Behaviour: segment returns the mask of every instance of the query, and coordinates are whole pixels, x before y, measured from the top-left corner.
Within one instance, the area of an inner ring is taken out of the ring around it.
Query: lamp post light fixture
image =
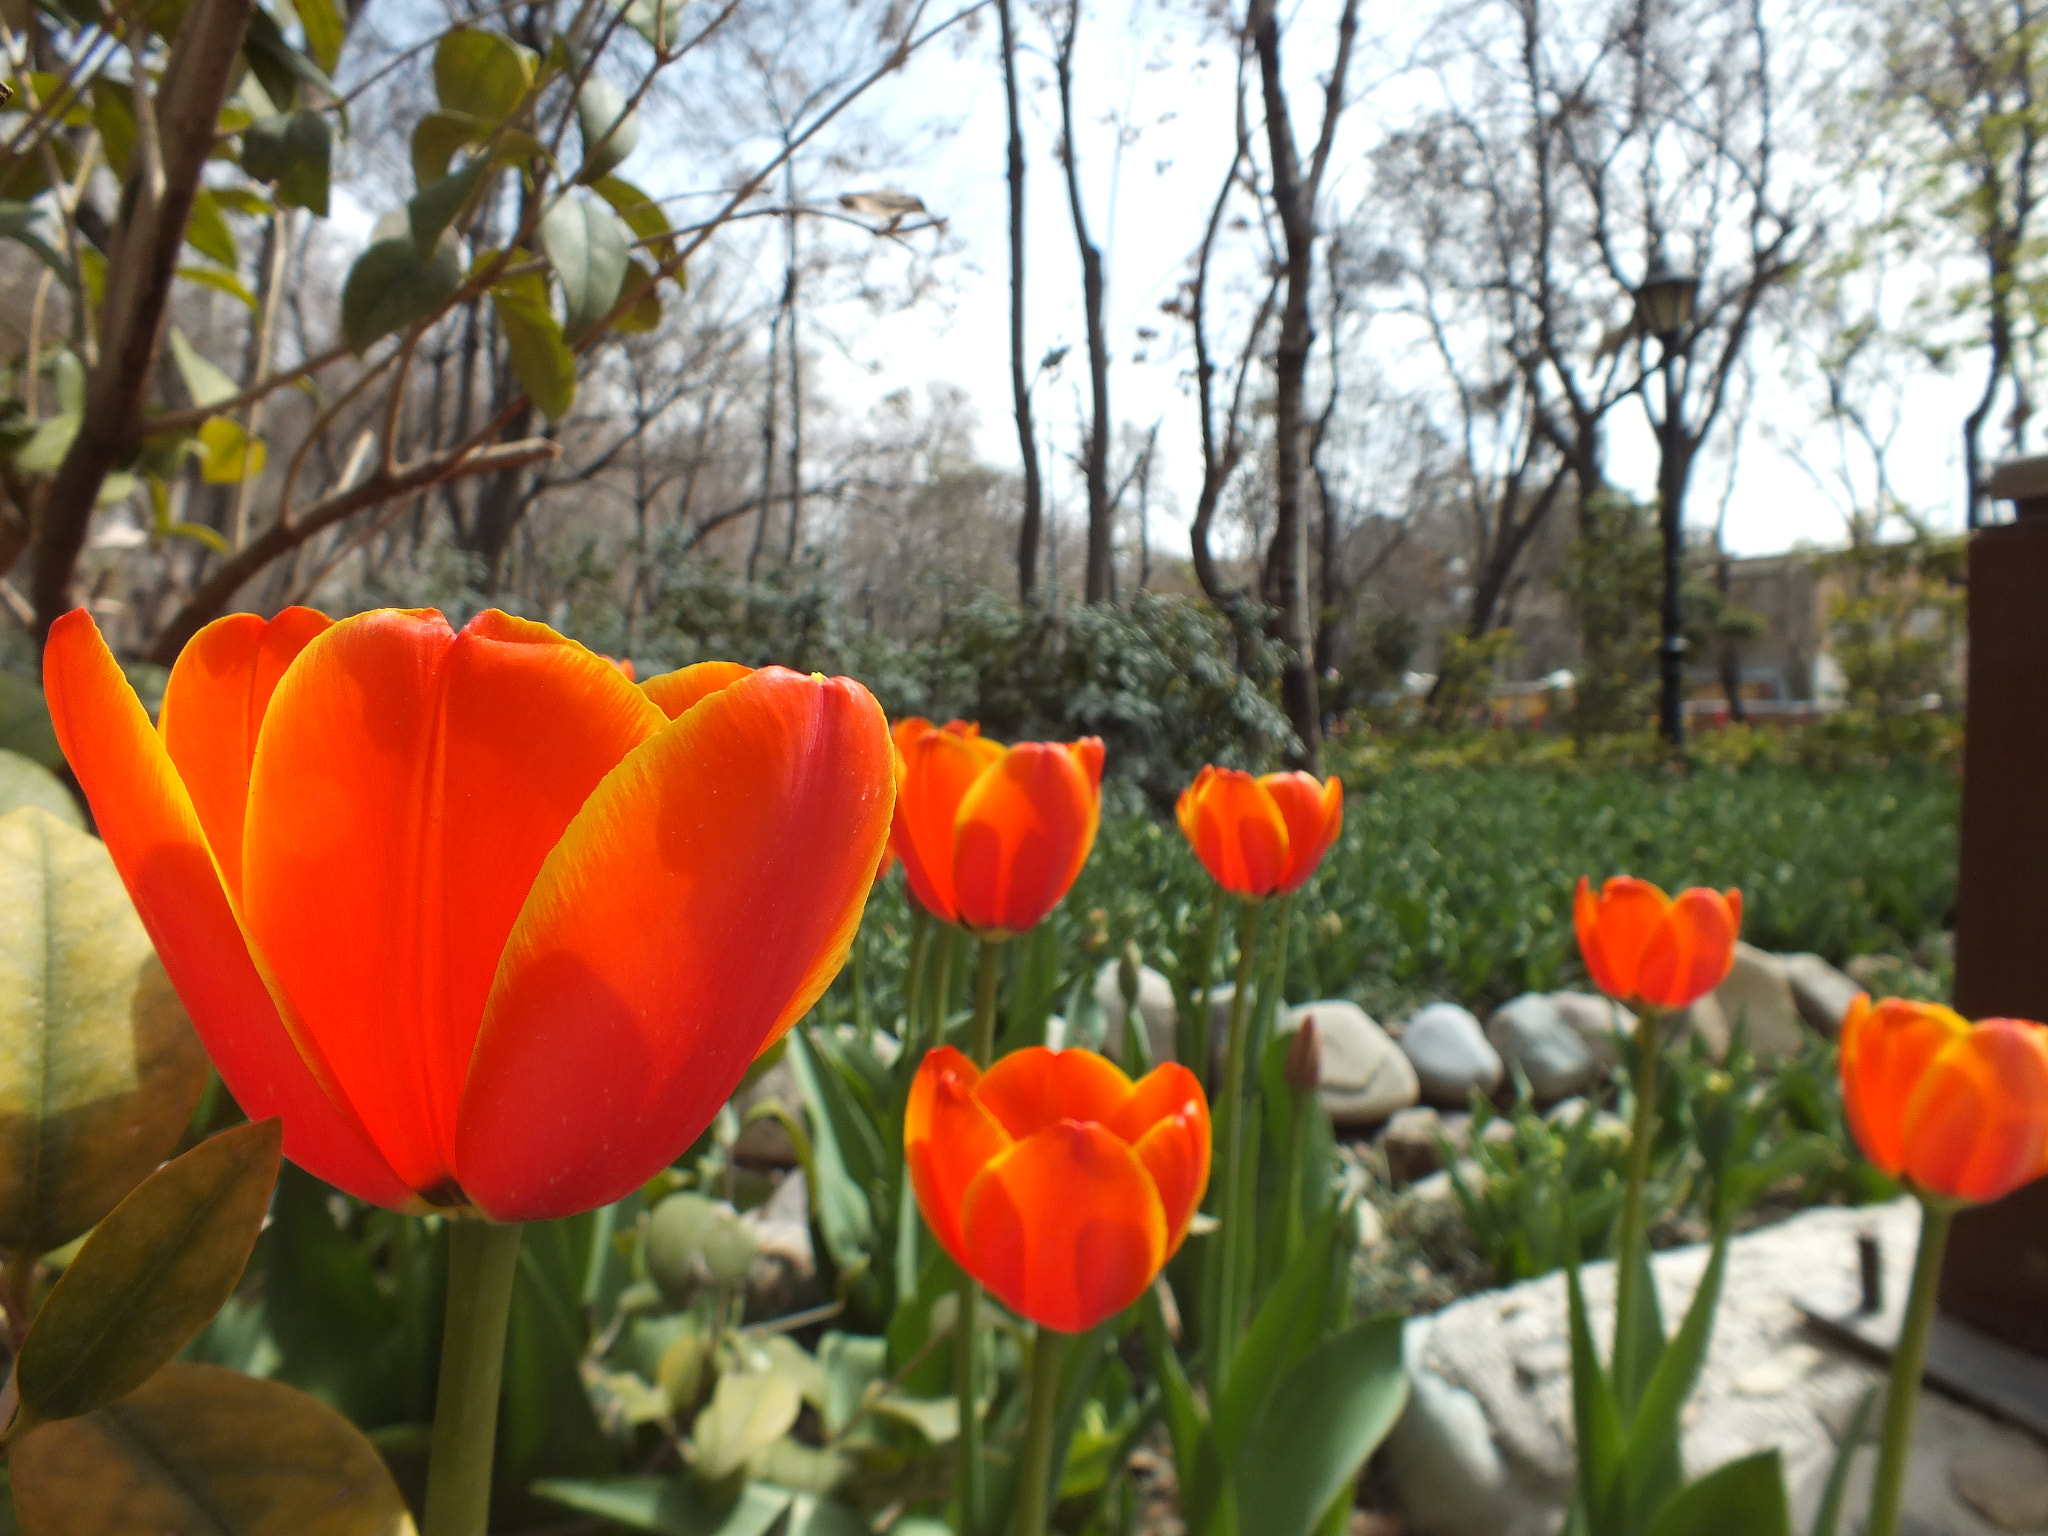
[[[1678,365],[1689,354],[1695,308],[1700,284],[1697,276],[1673,271],[1660,252],[1653,255],[1643,281],[1634,294],[1639,331],[1657,336],[1661,350],[1660,370],[1663,380],[1663,414],[1650,416],[1659,440],[1659,515],[1664,581],[1659,659],[1660,669],[1659,732],[1676,749],[1684,744],[1684,639],[1682,603],[1682,502],[1689,466],[1689,449],[1682,415]],[[1645,410],[1649,410],[1648,390],[1644,392]]]

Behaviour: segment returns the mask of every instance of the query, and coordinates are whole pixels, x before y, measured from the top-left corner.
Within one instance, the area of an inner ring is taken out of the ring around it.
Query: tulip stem
[[[951,927],[940,927],[935,924],[932,948],[936,950],[937,966],[928,966],[932,973],[926,1001],[930,1033],[928,1048],[935,1048],[946,1043],[952,989],[951,980],[954,953],[957,943],[963,936]]]
[[[1206,1088],[1212,1086],[1209,996],[1227,894],[1219,887],[1201,937],[1196,960],[1195,985],[1190,995],[1189,1018],[1183,1022],[1181,1033],[1188,1047],[1181,1061],[1194,1072]]]
[[[1874,1478],[1866,1536],[1895,1536],[1899,1527],[1904,1479],[1910,1454],[1911,1435],[1942,1264],[1955,1206],[1947,1201],[1922,1197],[1923,1218],[1910,1294],[1892,1360],[1879,1461]]]
[[[1627,1174],[1614,1242],[1616,1304],[1612,1370],[1626,1409],[1633,1400],[1637,1375],[1635,1367],[1641,1312],[1646,1302],[1639,1283],[1642,1274],[1641,1251],[1646,1240],[1645,1199],[1651,1151],[1656,1129],[1661,1011],[1646,1006],[1637,1021],[1633,1086],[1634,1104]]]
[[[487,1536],[495,1434],[508,1317],[523,1228],[461,1218],[449,1221],[449,1264],[446,1314],[429,1464],[423,1536]]]
[[[1044,1536],[1056,1473],[1051,1464],[1062,1382],[1062,1369],[1069,1336],[1040,1324],[1033,1344],[1028,1419],[1020,1458],[1015,1536]]]
[[[1211,1236],[1210,1291],[1214,1294],[1212,1377],[1220,1390],[1235,1348],[1241,1299],[1237,1292],[1239,1226],[1244,1217],[1241,1207],[1241,1168],[1244,1152],[1244,1093],[1247,1047],[1247,994],[1250,989],[1263,906],[1259,901],[1247,901],[1241,910],[1238,927],[1239,954],[1226,1043],[1225,1073],[1220,1105],[1223,1151],[1218,1170],[1220,1228]]]
[[[913,904],[912,931],[904,989],[903,1032],[903,1055],[911,1061],[919,1060],[926,1043],[923,1023],[926,964],[932,935],[932,921],[928,914]]]
[[[982,1289],[971,1276],[963,1277],[958,1293],[957,1328],[955,1338],[959,1428],[958,1492],[961,1505],[961,1529],[965,1536],[982,1536],[986,1506],[986,1478],[980,1410],[981,1390],[981,1352],[979,1348],[979,1315]]]
[[[971,1037],[972,1057],[977,1067],[986,1069],[993,1061],[996,1009],[996,997],[1001,955],[1000,940],[983,938],[980,943],[977,967],[975,1011]]]

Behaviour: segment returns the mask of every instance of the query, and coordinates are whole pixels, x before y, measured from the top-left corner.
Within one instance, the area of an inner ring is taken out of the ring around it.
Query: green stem
[[[1280,899],[1277,920],[1277,952],[1263,978],[1256,999],[1257,1005],[1249,1026],[1247,1040],[1248,1059],[1255,1064],[1263,1060],[1263,1052],[1271,1031],[1275,1013],[1286,1006],[1285,987],[1288,965],[1294,896],[1290,894]]]
[[[958,1295],[959,1330],[955,1340],[959,1415],[959,1484],[962,1507],[962,1527],[967,1536],[982,1536],[986,1518],[986,1472],[983,1454],[983,1428],[980,1416],[982,1359],[977,1336],[982,1289],[972,1277],[963,1275]],[[971,1053],[977,1067],[986,1068],[993,1058],[997,984],[1000,970],[1000,940],[984,939],[980,943],[976,982],[976,1004],[970,1038]]]
[[[1302,1213],[1304,1168],[1306,1163],[1312,1116],[1321,1111],[1316,1090],[1297,1090],[1293,1094],[1295,1112],[1288,1143],[1283,1182],[1283,1235],[1280,1270],[1293,1260],[1305,1240],[1305,1226]]]
[[[1038,1329],[1032,1353],[1028,1418],[1019,1466],[1015,1536],[1044,1536],[1053,1493],[1054,1471],[1051,1462],[1061,1390],[1062,1366],[1069,1336],[1041,1325]]]
[[[971,1053],[976,1066],[986,1070],[993,1060],[996,1010],[996,998],[1002,940],[983,938],[980,943],[977,966],[975,1011],[971,1036]]]
[[[1879,1461],[1874,1480],[1866,1536],[1895,1536],[1899,1527],[1904,1479],[1910,1452],[1911,1434],[1945,1247],[1956,1207],[1948,1202],[1922,1196],[1923,1219],[1910,1294],[1892,1362]]]
[[[933,944],[937,951],[937,966],[932,968],[931,984],[927,1002],[927,1012],[930,1030],[929,1048],[945,1044],[952,989],[951,977],[955,947],[962,935],[949,926],[938,926],[935,920]]]
[[[864,934],[857,932],[851,949],[850,966],[854,1022],[857,1035],[864,1043],[871,1042],[873,1032],[866,989],[865,970],[866,943]]]
[[[1186,1033],[1190,1048],[1183,1061],[1206,1087],[1211,1083],[1211,1057],[1209,995],[1227,896],[1219,886],[1197,951],[1196,988],[1191,995],[1190,1020]]]
[[[423,1536],[487,1536],[494,1443],[506,1333],[522,1228],[468,1219],[450,1221],[447,1307],[429,1464]]]
[[[1642,1270],[1641,1251],[1646,1239],[1644,1204],[1651,1150],[1656,1128],[1657,1077],[1661,1015],[1655,1008],[1645,1008],[1636,1025],[1635,1099],[1627,1176],[1616,1231],[1615,1249],[1616,1303],[1613,1366],[1614,1379],[1626,1393],[1635,1379],[1633,1355],[1639,1332],[1639,1315],[1645,1302],[1638,1283]]]
[[[912,929],[904,991],[903,1047],[905,1056],[915,1062],[926,1047],[923,1025],[925,975],[933,924],[929,914],[913,904]]]
[[[1219,1103],[1222,1150],[1217,1169],[1221,1225],[1211,1242],[1216,1260],[1208,1266],[1214,1295],[1212,1376],[1220,1389],[1235,1347],[1237,1331],[1236,1265],[1232,1256],[1237,1245],[1241,1210],[1240,1170],[1244,1153],[1247,1005],[1263,905],[1250,900],[1242,906],[1238,928],[1239,955],[1226,1043],[1225,1076]]]

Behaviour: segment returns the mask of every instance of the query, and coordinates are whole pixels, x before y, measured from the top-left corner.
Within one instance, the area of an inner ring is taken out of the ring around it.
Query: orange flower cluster
[[[978,726],[955,721],[941,728],[913,717],[893,727],[899,787],[890,843],[918,903],[934,916],[992,939],[1016,935],[1035,927],[1065,895],[1088,857],[1098,829],[1104,752],[1100,739],[1090,737],[1068,744],[1029,742],[1006,747],[980,735]]]
[[[295,608],[270,621],[238,614],[203,629],[177,661],[155,730],[88,615],[74,611],[52,627],[45,654],[46,687],[58,736],[159,954],[233,1095],[252,1116],[283,1116],[287,1154],[321,1178],[385,1207],[469,1206],[508,1222],[568,1215],[620,1198],[685,1151],[757,1054],[811,1006],[843,964],[884,846],[892,805],[892,752],[879,705],[858,683],[712,662],[634,686],[621,668],[542,626],[488,611],[456,633],[438,613],[382,610],[339,622]]]
[[[904,1152],[918,1204],[932,1233],[957,1263],[1013,1311],[1045,1327],[1068,1333],[1086,1332],[1139,1298],[1183,1240],[1207,1185],[1212,1144],[1208,1106],[1198,1079],[1179,1064],[1165,1063],[1134,1084],[1115,1064],[1092,1052],[1031,1047],[1004,1057],[984,1074],[951,1046],[929,1052],[914,1079],[906,1111]]]
[[[1584,876],[1576,888],[1574,920],[1582,955],[1597,987],[1611,998],[1660,1009],[1683,1009],[1717,987],[1731,970],[1742,914],[1741,892],[1694,887],[1670,898],[1656,885],[1631,877],[1610,878],[1597,894]]]
[[[1973,1202],[1995,1200],[2048,1171],[2048,1028],[2029,1021],[1990,1019],[1973,1025],[1952,1010],[1937,1004],[1861,996],[1849,1007],[1840,1036],[1840,1068],[1846,1112],[1855,1137],[1872,1163],[1925,1193]]]
[[[1308,881],[1342,828],[1342,783],[1334,776],[1324,783],[1303,772],[1275,773],[1256,778],[1244,771],[1205,766],[1177,801],[1176,814],[1182,832],[1211,876],[1228,892],[1253,900],[1293,893]]]

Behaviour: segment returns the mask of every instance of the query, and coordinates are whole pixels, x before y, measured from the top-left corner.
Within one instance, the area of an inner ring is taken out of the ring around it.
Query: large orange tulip
[[[2048,1028],[2030,1021],[1994,1019],[1974,1024],[1938,1004],[1861,996],[1849,1007],[1840,1035],[1840,1067],[1846,1113],[1855,1137],[1873,1164],[1924,1192],[1971,1201],[1992,1201],[2048,1172]]]
[[[1092,1052],[1033,1047],[1009,1054],[983,1074],[958,1050],[941,1046],[927,1054],[914,1080],[906,1112],[904,1152],[917,1201],[934,1236],[960,1266],[1017,1314],[1060,1332],[1084,1333],[1138,1299],[1181,1244],[1207,1186],[1211,1148],[1210,1113],[1198,1079],[1178,1063],[1163,1064],[1134,1084],[1115,1064]]]
[[[1186,838],[1209,873],[1225,890],[1253,900],[1294,892],[1307,882],[1342,828],[1342,783],[1334,776],[1324,783],[1303,772],[1282,772],[1255,778],[1244,771],[1204,766],[1176,803],[1177,820]]]
[[[75,611],[53,625],[44,658],[56,731],[163,962],[232,1093],[252,1116],[282,1115],[288,1155],[323,1179],[389,1208],[470,1207],[507,1222],[572,1214],[626,1194],[689,1147],[761,1049],[809,1007],[844,962],[887,834],[893,775],[886,725],[874,698],[853,682],[712,663],[635,686],[603,658],[539,625],[487,611],[457,634],[438,613],[380,611],[339,622],[296,608],[269,622],[239,614],[205,628],[178,659],[154,730],[88,615]]]
[[[1694,887],[1670,898],[1654,884],[1630,877],[1610,878],[1596,895],[1588,879],[1581,877],[1576,890],[1574,918],[1581,953],[1597,987],[1612,998],[1670,1010],[1687,1007],[1722,983],[1732,967],[1742,912],[1741,892]]]
[[[1091,851],[1099,822],[1103,746],[1096,737],[1065,744],[1027,742],[1006,747],[980,735],[977,727],[955,721],[940,729],[921,719],[909,719],[894,727],[899,788],[890,842],[918,903],[936,917],[993,938],[1017,935],[1037,925],[1066,894]]]

